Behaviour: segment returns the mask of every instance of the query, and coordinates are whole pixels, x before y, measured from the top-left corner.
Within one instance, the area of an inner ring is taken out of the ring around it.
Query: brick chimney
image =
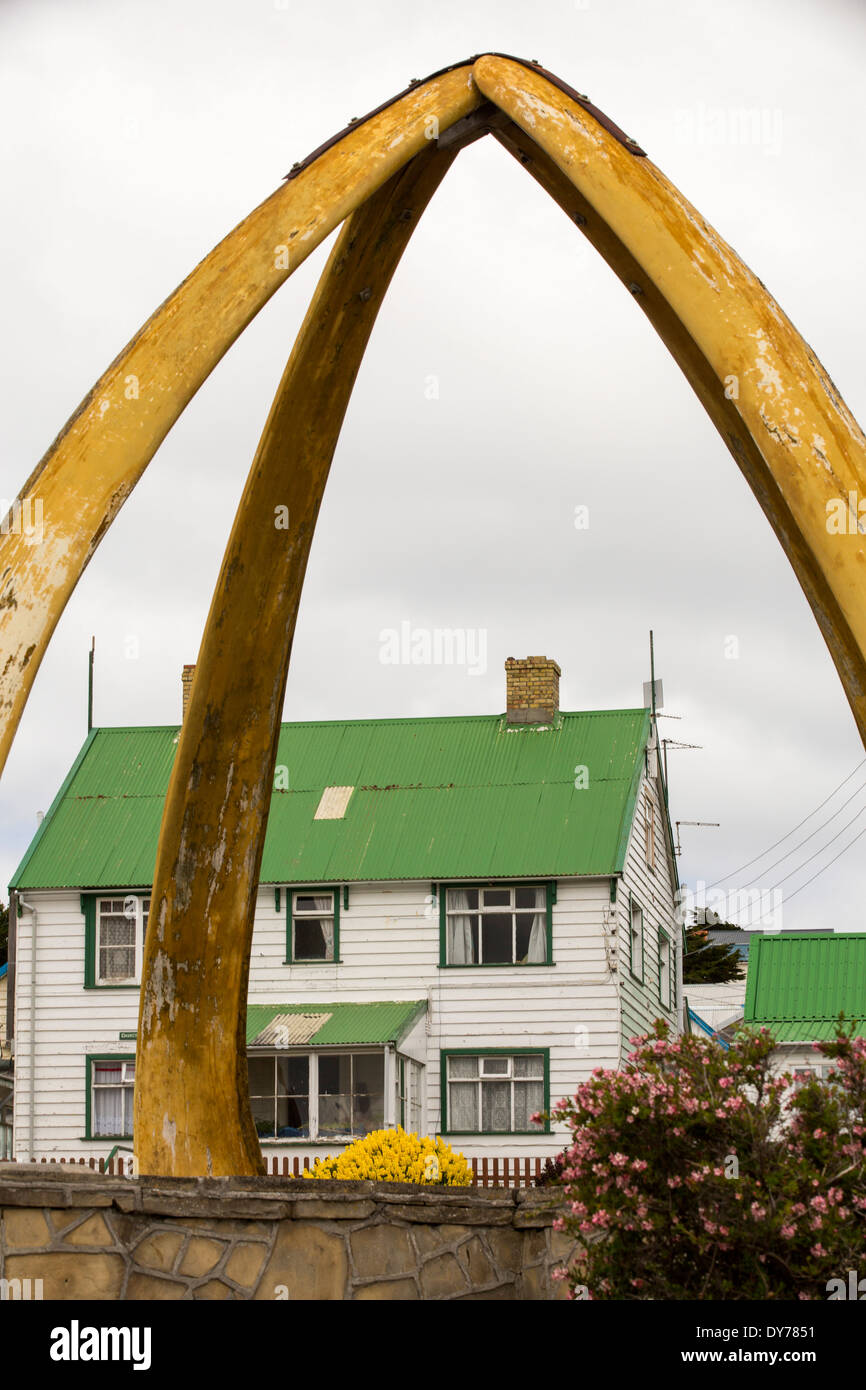
[[[196,669],[195,664],[185,664],[182,671],[182,723],[186,716],[190,699],[193,679]]]
[[[508,724],[550,724],[559,708],[559,681],[562,671],[555,661],[544,656],[530,656],[524,659],[508,658],[505,663],[506,677],[506,711]]]

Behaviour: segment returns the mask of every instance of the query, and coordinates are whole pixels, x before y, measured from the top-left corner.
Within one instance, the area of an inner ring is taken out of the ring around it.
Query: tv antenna
[[[682,854],[682,849],[680,841],[680,826],[684,825],[698,827],[709,827],[718,828],[721,823],[713,822],[704,822],[688,820],[675,821],[676,833],[676,841],[675,852],[678,856]]]
[[[668,768],[667,759],[668,747],[676,749],[694,750],[703,749],[703,745],[696,745],[678,740],[669,738],[662,738],[660,741],[663,751],[664,773],[666,784],[668,780]]]

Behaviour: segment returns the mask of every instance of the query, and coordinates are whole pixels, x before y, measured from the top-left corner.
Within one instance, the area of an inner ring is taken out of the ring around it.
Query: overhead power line
[[[845,846],[825,865],[815,873],[794,891],[787,895],[787,901],[789,902],[819,877],[849,850],[866,832],[866,827],[863,827],[853,839]],[[746,924],[745,929],[750,925]],[[824,845],[824,848],[829,847]],[[839,837],[837,835],[834,839]]]
[[[764,858],[815,816],[855,775],[866,763],[864,758],[853,770],[826,798],[795,826],[766,849],[756,856],[734,870],[727,873],[711,884],[707,885],[707,889],[712,888],[725,881],[739,874]]]
[[[817,878],[848,851],[866,832],[866,826],[858,832],[858,833],[830,862],[819,870],[797,889],[787,896],[789,901]]]
[[[814,830],[790,850],[764,869],[762,873],[768,875],[776,867],[794,854],[830,824],[866,787],[866,782],[864,782],[845,800],[835,812],[824,821]],[[742,886],[749,888],[750,884],[756,882],[754,878]],[[855,819],[861,814],[866,807],[863,807],[854,818]],[[807,863],[811,861],[807,859],[803,863]],[[848,823],[849,826],[853,821]],[[803,865],[798,866],[803,868]],[[783,878],[782,882],[786,881]]]

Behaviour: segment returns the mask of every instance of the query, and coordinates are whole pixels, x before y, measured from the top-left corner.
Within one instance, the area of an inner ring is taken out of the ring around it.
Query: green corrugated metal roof
[[[255,1040],[276,1016],[287,1014],[330,1015],[327,1019],[307,1040],[310,1045],[320,1046],[385,1044],[398,1042],[418,1015],[426,1009],[426,1000],[361,1003],[325,1003],[254,1005],[248,1007],[246,1040],[247,1046],[254,1045]]]
[[[779,1042],[820,1041],[834,1036],[834,1024],[841,1010],[849,1019],[866,1020],[866,935],[861,933],[815,934],[807,933],[790,933],[777,935],[758,935],[750,942],[744,1020],[747,1024],[764,1025],[772,1031]],[[866,1036],[866,1021],[862,1021],[856,1031]]]
[[[508,728],[502,716],[283,724],[276,762],[288,768],[289,789],[273,792],[260,879],[264,884],[610,874],[622,871],[650,725],[645,709],[561,714],[552,729]],[[179,732],[175,727],[101,729],[93,731],[11,882],[13,888],[146,886],[152,882],[162,810]],[[314,820],[323,789],[332,786],[354,787],[344,818]],[[587,766],[589,786],[575,788],[575,769]]]

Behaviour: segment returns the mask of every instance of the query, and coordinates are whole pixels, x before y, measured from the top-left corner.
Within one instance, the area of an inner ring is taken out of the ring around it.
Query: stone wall
[[[563,1295],[565,1286],[550,1275],[572,1251],[568,1240],[551,1228],[558,1204],[557,1195],[539,1189],[459,1189],[405,1184],[270,1178],[232,1179],[115,1178],[68,1166],[0,1163],[0,1279],[41,1280],[44,1299],[427,1300],[549,1299]]]

